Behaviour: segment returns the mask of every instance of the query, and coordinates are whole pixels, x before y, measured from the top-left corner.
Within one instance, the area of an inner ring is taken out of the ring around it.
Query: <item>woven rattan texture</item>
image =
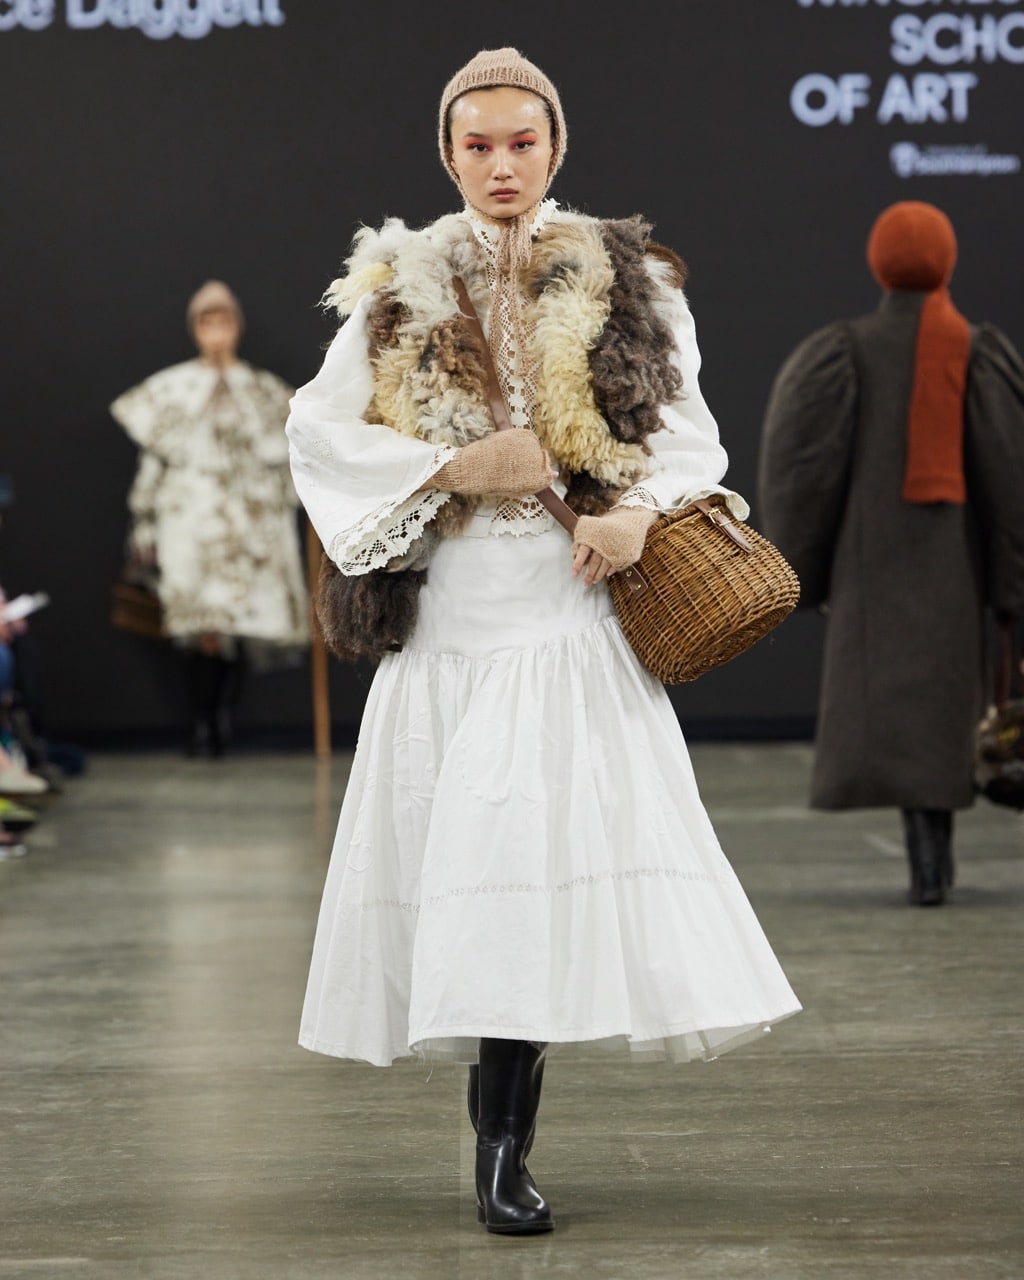
[[[144,586],[119,579],[112,587],[111,622],[113,626],[130,633],[156,639],[164,637],[162,608],[157,594]]]
[[[665,684],[689,682],[744,652],[781,622],[795,607],[801,590],[795,573],[774,545],[744,523],[731,521],[753,547],[750,553],[740,548],[709,517],[695,508],[689,508],[658,520],[651,528],[638,568],[649,585],[645,592],[634,593],[624,572],[608,579],[623,632],[644,665]],[[722,499],[711,503],[728,516]]]

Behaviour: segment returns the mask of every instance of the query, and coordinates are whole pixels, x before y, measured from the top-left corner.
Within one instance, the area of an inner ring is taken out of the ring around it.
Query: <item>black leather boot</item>
[[[472,1064],[468,1068],[467,1109],[473,1130],[478,1133],[478,1121],[480,1101],[480,1068],[478,1064]],[[543,1050],[533,1071],[532,1081],[536,1097],[534,1106],[535,1114],[538,1108],[546,1059],[546,1045],[536,1046]],[[524,1159],[528,1157],[533,1145],[536,1129],[536,1118],[529,1132],[524,1150]]]
[[[523,1041],[486,1038],[480,1040],[479,1105],[477,1120],[476,1184],[479,1217],[490,1232],[501,1234],[530,1234],[553,1230],[555,1223],[525,1164],[526,1146],[534,1131],[541,1090],[537,1070],[543,1060],[545,1048]]]
[[[954,879],[954,867],[951,843],[952,827],[952,814],[950,810],[927,809],[906,809],[902,811],[907,851],[911,873],[909,899],[913,904],[925,906],[942,905]]]

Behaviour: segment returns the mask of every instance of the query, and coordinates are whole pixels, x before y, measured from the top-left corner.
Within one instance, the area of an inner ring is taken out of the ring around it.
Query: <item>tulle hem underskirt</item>
[[[745,1027],[641,1034],[639,1038],[624,1034],[595,1035],[590,1032],[578,1039],[567,1037],[563,1028],[559,1030],[560,1040],[545,1040],[534,1025],[519,1028],[495,1027],[460,1028],[448,1034],[420,1041],[406,1052],[385,1060],[372,1061],[363,1057],[357,1045],[353,1051],[345,1046],[300,1036],[299,1046],[320,1054],[385,1067],[406,1059],[441,1064],[469,1065],[478,1062],[478,1043],[481,1038],[520,1040],[546,1044],[550,1054],[565,1051],[624,1056],[637,1063],[664,1062],[680,1065],[695,1061],[710,1062],[727,1052],[765,1038],[779,1023],[801,1011],[798,1006],[770,1022]]]

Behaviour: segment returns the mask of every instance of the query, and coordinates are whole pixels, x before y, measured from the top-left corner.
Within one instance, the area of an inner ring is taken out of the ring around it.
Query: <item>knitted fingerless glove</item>
[[[615,572],[635,563],[642,555],[648,529],[658,517],[658,513],[644,507],[617,507],[599,517],[583,516],[578,520],[573,539],[573,546],[588,546],[609,561]]]
[[[515,429],[496,432],[458,450],[456,456],[436,472],[430,482],[433,487],[446,492],[488,496],[522,496],[534,494],[549,486],[556,477],[542,446],[531,430]]]

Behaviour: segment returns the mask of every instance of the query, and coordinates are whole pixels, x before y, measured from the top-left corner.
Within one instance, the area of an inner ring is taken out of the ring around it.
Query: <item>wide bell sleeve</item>
[[[820,605],[828,599],[832,562],[849,483],[851,449],[854,436],[858,389],[851,337],[845,324],[839,321],[811,335],[798,346],[781,367],[771,390],[762,432],[759,467],[759,504],[764,530],[793,567],[801,582],[801,606]]]
[[[720,441],[718,425],[703,397],[699,382],[701,360],[692,313],[682,294],[676,291],[669,317],[676,347],[676,362],[682,376],[682,391],[679,398],[661,410],[662,428],[648,436],[647,443],[652,452],[651,473],[622,496],[619,506],[643,506],[663,512],[678,510],[696,499],[723,494],[733,515],[744,520],[749,513],[748,504],[739,494],[721,484],[728,466],[728,456]]]
[[[451,495],[433,489],[418,491],[456,452],[451,446],[430,444],[364,418],[374,392],[365,321],[371,298],[369,294],[359,302],[332,342],[318,375],[294,394],[286,428],[293,480],[300,499],[329,557],[344,574],[355,576],[377,569],[406,554]]]
[[[159,456],[172,467],[193,467],[196,461],[197,431],[207,416],[210,402],[222,375],[217,370],[196,359],[160,370],[117,398],[110,407],[110,413],[137,445]]]
[[[120,395],[109,407],[110,414],[134,442],[142,448],[150,447],[161,416],[161,405],[158,397],[154,392],[154,378],[149,378]]]
[[[969,498],[981,529],[987,600],[998,612],[1024,618],[1024,361],[1005,335],[993,325],[979,325],[973,337],[965,400],[965,469]]]
[[[163,459],[148,450],[141,450],[135,477],[129,493],[127,505],[131,514],[131,526],[128,539],[130,550],[139,553],[145,553],[156,547],[157,515],[160,491],[164,478],[166,467]]]

